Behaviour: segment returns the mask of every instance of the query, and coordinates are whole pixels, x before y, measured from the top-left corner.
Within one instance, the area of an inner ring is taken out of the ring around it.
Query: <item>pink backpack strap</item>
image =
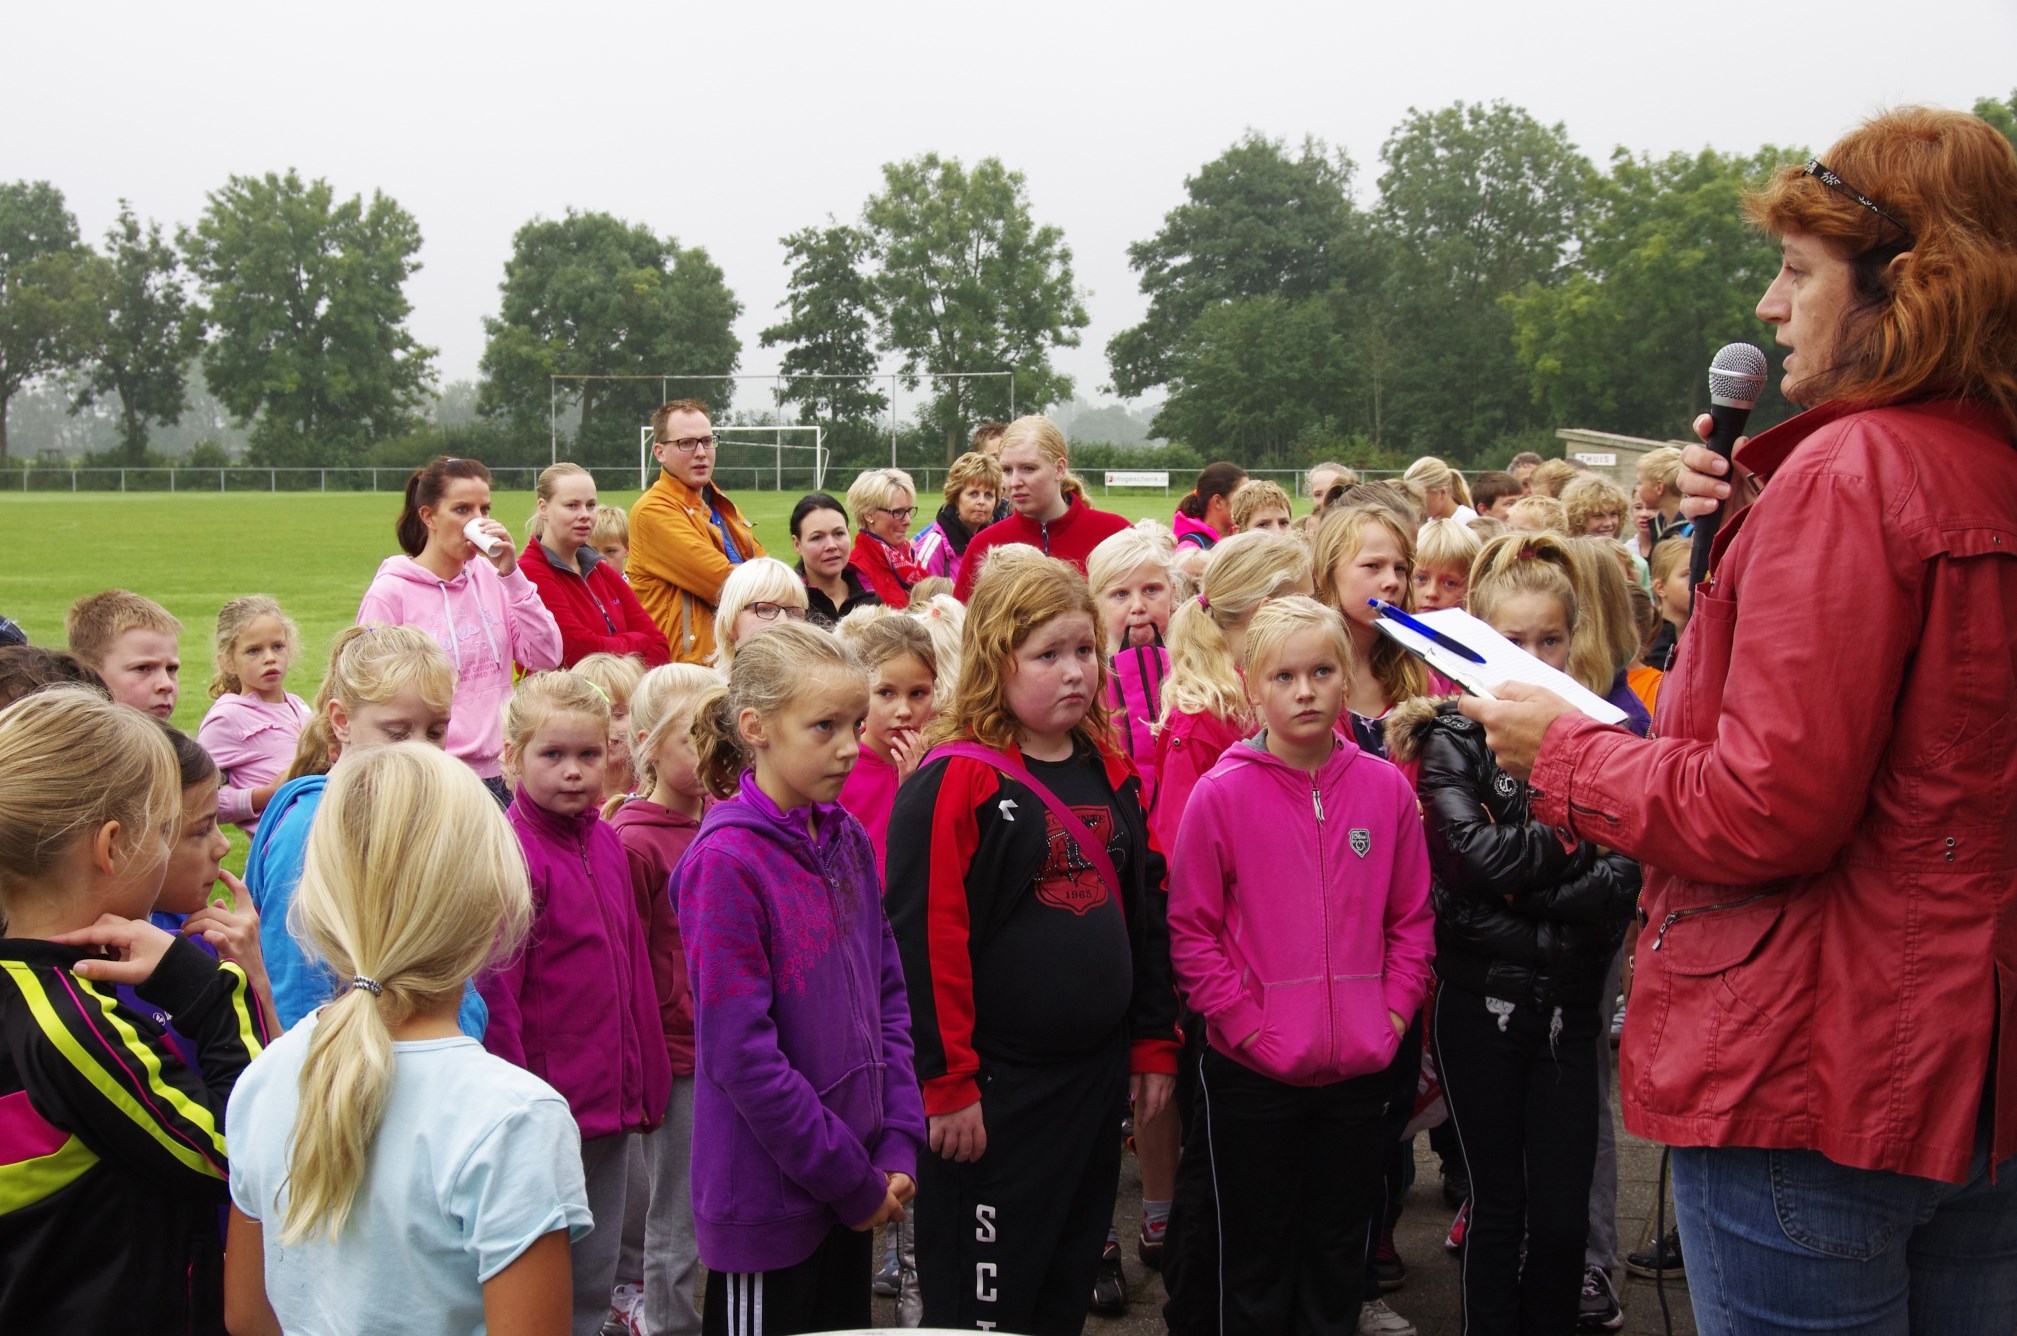
[[[1125,903],[1117,870],[1105,848],[1089,836],[1083,821],[1060,799],[1017,761],[1004,753],[971,741],[952,741],[934,748],[920,764],[928,764],[933,758],[956,756],[978,761],[988,765],[1030,790],[1053,816],[1106,884],[1117,904]]]

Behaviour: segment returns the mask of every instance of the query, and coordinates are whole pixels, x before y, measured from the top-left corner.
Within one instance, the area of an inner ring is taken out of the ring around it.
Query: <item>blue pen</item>
[[[1389,617],[1418,634],[1474,663],[1482,665],[1487,662],[1485,658],[1469,647],[1408,614],[1397,607],[1380,599],[1368,599],[1369,604],[1380,616]]]

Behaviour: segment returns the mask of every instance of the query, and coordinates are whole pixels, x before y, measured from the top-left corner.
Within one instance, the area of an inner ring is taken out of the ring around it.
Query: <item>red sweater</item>
[[[1105,538],[1130,527],[1129,522],[1119,515],[1092,509],[1081,496],[1074,495],[1065,514],[1047,524],[1015,513],[975,534],[961,560],[955,594],[963,603],[970,599],[972,588],[990,550],[1001,545],[1022,544],[1036,547],[1049,556],[1065,560],[1084,573],[1090,552]]]
[[[655,625],[620,574],[598,556],[585,578],[576,571],[554,565],[550,554],[538,540],[528,540],[519,561],[559,628],[562,639],[561,667],[570,667],[581,659],[597,652],[637,656],[647,668],[670,663],[670,650],[664,634]]]

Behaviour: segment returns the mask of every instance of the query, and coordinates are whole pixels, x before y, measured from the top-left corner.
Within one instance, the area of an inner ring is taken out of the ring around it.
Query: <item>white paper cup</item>
[[[486,556],[494,555],[500,544],[500,540],[483,529],[483,518],[473,518],[465,527],[464,536]]]

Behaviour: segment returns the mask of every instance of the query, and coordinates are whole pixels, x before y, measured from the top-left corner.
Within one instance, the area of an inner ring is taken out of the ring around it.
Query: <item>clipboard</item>
[[[1505,639],[1487,623],[1456,607],[1409,615],[1483,656],[1484,664],[1474,664],[1389,617],[1376,618],[1376,628],[1469,693],[1487,699],[1496,699],[1494,689],[1509,682],[1518,682],[1546,689],[1564,698],[1579,711],[1605,724],[1623,724],[1626,712],[1592,692],[1565,673],[1550,666]]]

